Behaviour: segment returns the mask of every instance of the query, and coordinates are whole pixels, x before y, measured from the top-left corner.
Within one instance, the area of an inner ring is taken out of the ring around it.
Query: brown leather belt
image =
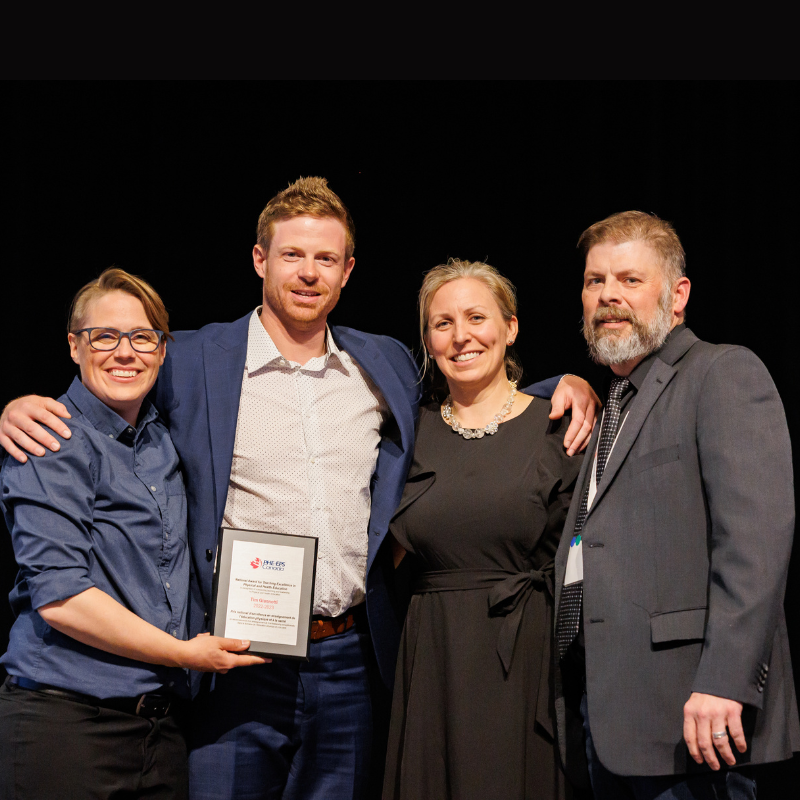
[[[324,617],[316,616],[312,617],[310,636],[310,641],[318,641],[333,635],[342,633],[352,628],[355,623],[354,613],[350,612],[334,617]]]

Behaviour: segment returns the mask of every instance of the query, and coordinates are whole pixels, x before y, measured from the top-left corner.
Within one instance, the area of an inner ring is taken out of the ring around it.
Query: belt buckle
[[[171,704],[170,700],[166,697],[156,694],[143,694],[138,701],[135,712],[137,716],[149,718],[163,718],[168,714]]]

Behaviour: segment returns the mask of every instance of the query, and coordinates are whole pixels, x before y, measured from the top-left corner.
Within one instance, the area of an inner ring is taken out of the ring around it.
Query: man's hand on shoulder
[[[42,426],[46,426],[66,440],[72,436],[69,429],[60,418],[70,419],[71,415],[63,404],[51,398],[30,395],[15,399],[7,405],[0,416],[0,446],[11,456],[23,464],[27,461],[27,453],[42,457],[48,448],[53,451],[57,451],[61,448],[58,440]]]
[[[567,450],[567,454],[571,456],[587,447],[598,411],[602,404],[599,398],[587,381],[575,375],[565,375],[561,380],[552,397],[550,419],[560,419],[569,408],[572,412],[572,419],[564,439],[564,445]]]
[[[744,753],[747,747],[741,720],[743,705],[736,701],[712,695],[693,692],[684,707],[684,738],[692,758],[700,765],[704,761],[714,770],[721,769],[717,754],[731,767],[737,763],[730,745],[730,740],[734,742],[739,752]],[[715,738],[713,734],[726,734]]]

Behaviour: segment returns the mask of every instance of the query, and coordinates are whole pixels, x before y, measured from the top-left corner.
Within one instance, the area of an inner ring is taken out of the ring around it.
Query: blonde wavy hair
[[[428,352],[428,331],[431,303],[436,292],[449,282],[464,278],[471,278],[479,281],[487,287],[497,303],[503,317],[508,322],[517,312],[517,301],[515,286],[493,267],[483,262],[473,262],[450,258],[446,264],[438,265],[426,273],[419,294],[418,304],[419,310],[420,335],[423,347],[423,377],[433,366],[433,361]],[[506,374],[509,380],[517,381],[521,379],[523,370],[521,365],[511,350],[507,349],[505,355]]]
[[[86,284],[76,293],[70,308],[68,320],[68,329],[70,333],[83,327],[90,304],[101,297],[113,291],[122,291],[136,298],[141,302],[148,320],[154,330],[162,331],[169,339],[173,339],[169,331],[169,315],[161,298],[151,285],[138,276],[133,275],[118,267],[110,267],[103,271],[98,278]]]

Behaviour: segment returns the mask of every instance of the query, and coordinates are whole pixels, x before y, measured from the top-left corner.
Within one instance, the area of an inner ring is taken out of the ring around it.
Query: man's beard
[[[589,348],[590,355],[595,362],[608,366],[634,360],[648,355],[661,347],[670,332],[673,320],[671,305],[672,292],[664,292],[659,299],[659,304],[653,319],[646,322],[629,310],[616,307],[598,308],[590,321],[583,320],[583,333]],[[628,320],[631,325],[630,330],[606,330],[598,327],[597,320]]]
[[[336,287],[332,288],[321,282],[309,286],[302,283],[290,282],[279,285],[265,277],[264,284],[264,299],[269,308],[286,322],[292,320],[289,324],[301,328],[313,328],[320,320],[324,321],[337,303],[340,296],[340,289]],[[312,306],[292,302],[292,290],[308,290],[320,293],[320,303]]]

